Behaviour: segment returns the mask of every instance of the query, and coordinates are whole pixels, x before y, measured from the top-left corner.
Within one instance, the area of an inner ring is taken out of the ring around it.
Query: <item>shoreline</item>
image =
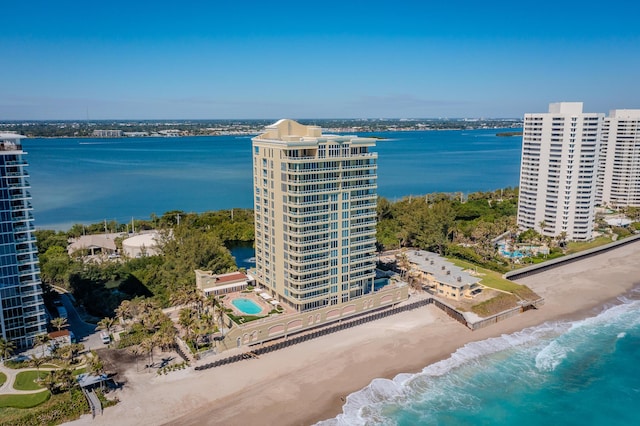
[[[93,420],[87,415],[70,424],[157,424],[180,425],[218,424],[235,425],[272,424],[307,425],[332,418],[341,413],[345,397],[366,387],[376,378],[391,379],[401,373],[415,373],[436,362],[450,357],[455,351],[468,343],[515,332],[551,321],[574,321],[596,315],[638,285],[637,279],[640,275],[640,264],[634,261],[640,254],[640,243],[626,245],[593,257],[523,278],[517,282],[528,285],[545,299],[545,304],[539,310],[529,311],[473,333],[434,307],[427,307],[389,317],[303,343],[250,360],[201,372],[183,371],[160,377],[123,372],[131,380],[118,395],[120,403],[105,410],[104,415]]]

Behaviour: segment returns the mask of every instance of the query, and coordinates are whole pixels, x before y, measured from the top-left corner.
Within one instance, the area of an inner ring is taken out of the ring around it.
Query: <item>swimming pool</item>
[[[231,302],[234,306],[244,314],[249,315],[254,315],[260,313],[263,309],[253,301],[249,299],[245,298],[237,298]]]

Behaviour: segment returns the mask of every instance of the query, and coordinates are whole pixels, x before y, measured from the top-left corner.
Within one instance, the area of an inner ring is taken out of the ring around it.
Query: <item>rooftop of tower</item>
[[[281,119],[274,123],[265,127],[265,131],[252,139],[258,141],[262,140],[267,141],[298,142],[316,142],[326,140],[330,140],[338,142],[351,141],[372,143],[376,140],[369,138],[361,138],[355,135],[342,135],[322,134],[322,130],[320,126],[312,125],[303,125],[294,120],[288,119]]]
[[[22,149],[20,142],[21,139],[25,138],[25,136],[14,133],[8,133],[2,132],[0,135],[0,151],[21,151]]]

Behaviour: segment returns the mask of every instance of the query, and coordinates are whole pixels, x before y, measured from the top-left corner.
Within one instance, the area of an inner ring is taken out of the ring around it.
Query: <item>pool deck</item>
[[[227,308],[232,309],[234,315],[241,316],[251,315],[260,316],[267,316],[276,306],[264,300],[255,290],[250,292],[237,292],[229,293],[222,299],[224,307]],[[262,309],[260,312],[255,314],[247,314],[236,307],[232,302],[237,299],[249,299]],[[281,314],[287,314],[292,310],[283,304],[281,305],[284,309]],[[259,293],[266,292],[264,289]]]

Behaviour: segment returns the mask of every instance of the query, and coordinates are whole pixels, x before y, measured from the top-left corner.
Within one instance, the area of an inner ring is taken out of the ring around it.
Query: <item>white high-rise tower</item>
[[[611,111],[608,117],[604,119],[600,151],[599,166],[597,181],[597,196],[596,200],[598,204],[611,206],[615,208],[629,206],[640,207],[640,110],[619,109]]]
[[[525,114],[524,120],[519,199],[517,223],[521,229],[534,229],[544,235],[553,237],[564,234],[568,240],[591,240],[595,219],[596,174],[597,173],[600,133],[604,115],[599,113],[584,113],[582,102],[562,102],[549,104],[549,113]]]

